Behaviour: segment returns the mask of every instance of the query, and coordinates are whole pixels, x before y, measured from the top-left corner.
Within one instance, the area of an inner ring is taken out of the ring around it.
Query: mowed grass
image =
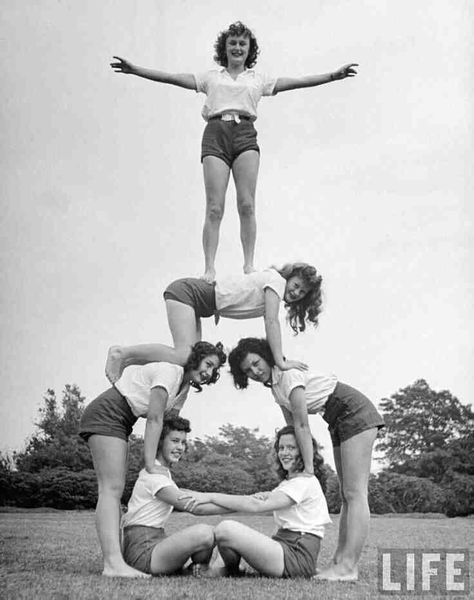
[[[153,578],[149,580],[108,579],[101,576],[102,562],[94,525],[93,512],[63,511],[44,513],[26,511],[0,514],[0,554],[1,558],[0,599],[46,599],[50,600],[83,599],[106,600],[117,599],[200,599],[204,600],[227,599],[303,599],[320,600],[381,598],[377,586],[377,548],[470,548],[474,552],[474,519],[418,518],[403,516],[373,517],[371,523],[371,532],[360,562],[360,580],[356,583],[320,583],[304,580],[282,580],[259,577],[227,578],[209,580],[178,576]],[[173,514],[168,523],[167,532],[172,532],[198,522],[217,523],[221,517],[198,518],[187,514]],[[337,516],[332,526],[328,528],[319,559],[319,567],[324,566],[331,558],[337,539]],[[234,518],[266,534],[274,532],[273,519],[269,516],[249,516],[239,515]],[[391,599],[408,597],[405,595],[389,595]],[[392,579],[400,580],[395,572]]]

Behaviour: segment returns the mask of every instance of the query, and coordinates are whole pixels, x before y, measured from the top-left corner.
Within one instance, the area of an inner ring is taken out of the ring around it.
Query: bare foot
[[[312,578],[321,581],[329,581],[352,582],[356,582],[358,579],[358,572],[357,568],[350,570],[346,567],[345,567],[341,563],[337,564],[333,564],[328,568],[320,572]]]
[[[128,565],[125,562],[123,565],[114,569],[110,567],[103,570],[102,575],[108,577],[138,578],[150,578],[151,575],[137,570]]]
[[[216,272],[214,268],[208,268],[210,269],[206,269],[205,273],[200,278],[209,283],[213,283],[215,280],[216,276]]]
[[[120,346],[111,346],[108,351],[108,353],[105,368],[105,374],[112,385],[120,378],[124,367],[123,362],[123,348]]]
[[[253,265],[245,265],[243,266],[243,270],[244,274],[249,274],[255,272],[256,272],[256,270]]]

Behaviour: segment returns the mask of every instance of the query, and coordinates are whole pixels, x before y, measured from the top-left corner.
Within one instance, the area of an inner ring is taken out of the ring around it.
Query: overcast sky
[[[51,386],[59,394],[66,383],[77,383],[89,402],[108,386],[102,371],[108,346],[114,343],[170,342],[162,291],[174,278],[202,273],[201,229],[205,209],[199,150],[204,123],[199,115],[204,97],[190,91],[113,73],[108,64],[115,53],[144,66],[179,72],[197,72],[212,68],[213,44],[218,32],[240,18],[256,33],[261,50],[257,68],[279,77],[329,72],[348,62],[361,63],[358,77],[311,89],[288,92],[261,100],[257,125],[262,155],[257,194],[257,267],[302,259],[317,266],[324,278],[325,304],[319,327],[296,337],[284,326],[284,348],[288,357],[304,360],[316,369],[335,372],[339,379],[360,389],[376,402],[423,377],[433,389],[448,389],[464,403],[472,402],[474,390],[473,98],[472,72],[473,7],[469,0],[359,0],[242,1],[235,5],[216,0],[199,3],[188,0],[137,1],[1,0],[2,130],[1,320],[2,334],[1,449],[20,449],[33,430],[43,393]],[[198,395],[191,393],[182,414],[191,419],[194,435],[214,434],[224,422],[256,428],[270,437],[282,420],[269,392],[256,384],[245,393],[234,390],[227,372],[216,385]],[[217,262],[219,275],[240,271],[242,262],[234,188],[230,185]],[[263,320],[233,321],[222,319],[217,329],[211,320],[204,321],[203,338],[232,347],[242,335],[264,335]],[[309,420],[318,439],[329,449],[330,441],[320,416]]]

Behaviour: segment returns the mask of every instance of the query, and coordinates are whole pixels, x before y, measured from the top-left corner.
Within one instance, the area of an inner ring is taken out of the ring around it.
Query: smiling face
[[[285,289],[284,298],[285,302],[290,304],[296,302],[300,301],[308,293],[309,289],[308,285],[304,282],[303,278],[298,275],[294,275],[287,280]]]
[[[187,435],[185,431],[171,430],[165,437],[158,452],[157,458],[162,465],[169,467],[180,460],[186,448]]]
[[[202,385],[208,383],[212,376],[215,370],[216,370],[220,367],[220,363],[219,359],[217,355],[208,355],[202,359],[197,368],[190,371],[190,377],[193,382]]]
[[[279,440],[278,451],[278,458],[282,466],[282,468],[290,474],[297,472],[296,464],[301,455],[297,443],[295,436],[292,434],[282,434]]]
[[[271,378],[271,368],[264,358],[263,358],[258,354],[249,352],[240,364],[241,371],[249,378],[260,383],[267,383]]]
[[[249,37],[244,35],[236,36],[229,35],[226,40],[226,53],[228,66],[233,68],[240,67],[245,68],[245,63],[249,54],[250,42]]]

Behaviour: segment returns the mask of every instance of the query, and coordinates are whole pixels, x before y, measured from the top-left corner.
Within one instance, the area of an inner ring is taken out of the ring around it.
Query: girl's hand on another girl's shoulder
[[[279,365],[280,370],[285,371],[292,369],[302,370],[303,371],[307,371],[309,366],[305,363],[300,361],[292,360],[287,360],[286,358],[281,366]]]
[[[331,80],[338,80],[343,79],[349,77],[353,77],[357,74],[357,70],[354,68],[359,65],[356,63],[351,63],[343,66],[338,69],[331,74]]]
[[[120,62],[114,62],[110,63],[110,65],[114,71],[118,73],[131,74],[135,74],[135,66],[129,61],[125,59],[118,56],[114,56],[112,57]]]

